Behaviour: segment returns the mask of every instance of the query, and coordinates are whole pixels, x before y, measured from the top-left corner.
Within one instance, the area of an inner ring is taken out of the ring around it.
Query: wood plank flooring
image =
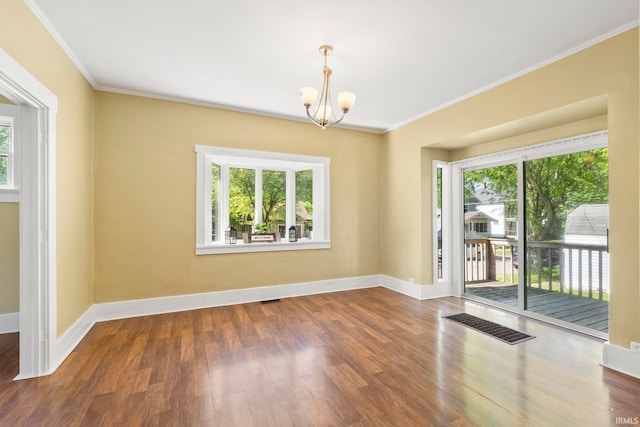
[[[603,332],[609,333],[609,303],[605,301],[531,287],[527,289],[528,295],[528,310],[546,316]],[[485,286],[477,284],[466,288],[466,293],[517,307],[518,303],[518,294],[517,285],[503,285],[495,286],[489,285]]]
[[[453,298],[419,301],[380,287],[289,299],[267,304],[255,303],[97,323],[53,376],[12,382],[18,371],[18,334],[0,335],[0,426],[444,426],[615,426],[616,417],[640,417],[640,381],[601,367],[602,341],[468,301]],[[512,346],[441,317],[463,311],[537,336],[532,340]]]

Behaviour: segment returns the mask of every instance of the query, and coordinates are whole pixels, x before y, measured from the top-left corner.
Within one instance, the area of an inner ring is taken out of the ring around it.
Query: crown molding
[[[97,83],[77,56],[65,41],[48,19],[44,13],[35,2],[34,0],[24,0],[24,1],[54,40],[55,40],[74,65],[94,89],[98,88]]]
[[[495,88],[503,84],[545,67],[549,65],[618,35],[639,26],[640,20],[637,19],[629,23],[599,36],[550,58],[505,77],[461,96],[453,99],[416,116],[401,122],[384,130],[382,133],[387,133],[437,112],[458,103]]]

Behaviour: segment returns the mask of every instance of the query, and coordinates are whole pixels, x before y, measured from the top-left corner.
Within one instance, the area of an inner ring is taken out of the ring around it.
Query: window
[[[488,231],[488,224],[486,223],[471,223],[469,229],[470,227],[470,231],[474,232],[483,233],[487,233]]]
[[[198,145],[194,148],[197,154],[196,241],[196,254],[205,254],[291,250],[322,249],[330,247],[329,217],[329,158],[224,148]],[[274,236],[275,242],[250,242],[242,237],[251,234],[257,227]],[[236,244],[225,244],[225,230],[230,227],[235,228],[238,236]],[[288,232],[291,227],[295,227],[299,239],[295,242],[289,242]]]
[[[0,118],[0,186],[12,186],[13,169],[12,164],[13,142],[12,128],[11,124],[4,124]]]
[[[16,158],[15,130],[16,126],[17,110],[18,106],[0,104],[0,202],[18,202],[18,197],[17,174],[16,167],[17,163]]]
[[[448,196],[449,192],[449,168],[448,163],[435,160],[432,164],[432,190],[433,206],[432,210],[433,228],[433,277],[434,283],[449,281],[449,249],[451,241],[450,235],[451,229],[449,225],[449,219],[450,201]]]

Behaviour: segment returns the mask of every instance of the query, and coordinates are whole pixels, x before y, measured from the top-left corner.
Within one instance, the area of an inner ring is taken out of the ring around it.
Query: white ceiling
[[[638,24],[638,0],[253,0],[25,0],[57,39],[95,88],[172,99],[303,121],[305,114],[298,95],[299,88],[305,86],[321,87],[322,58],[317,49],[322,44],[333,44],[334,52],[330,59],[334,100],[338,91],[347,90],[357,93],[356,103],[344,122],[345,127],[380,132],[392,129],[456,101],[506,81]]]

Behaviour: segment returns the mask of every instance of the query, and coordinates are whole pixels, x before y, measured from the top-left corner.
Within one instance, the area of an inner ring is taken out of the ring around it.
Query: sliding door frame
[[[554,324],[583,333],[607,339],[609,334],[545,316],[526,310],[524,280],[524,270],[519,274],[518,287],[518,306],[512,306],[483,298],[475,297],[465,294],[464,257],[464,201],[463,178],[464,172],[515,163],[518,169],[518,251],[523,260],[526,255],[525,249],[525,218],[523,169],[525,161],[607,147],[608,143],[608,131],[605,130],[501,152],[489,155],[466,159],[450,163],[450,181],[451,209],[449,213],[451,233],[451,239],[450,270],[453,283],[453,292],[455,296],[471,299]],[[523,266],[527,263],[520,262]]]

